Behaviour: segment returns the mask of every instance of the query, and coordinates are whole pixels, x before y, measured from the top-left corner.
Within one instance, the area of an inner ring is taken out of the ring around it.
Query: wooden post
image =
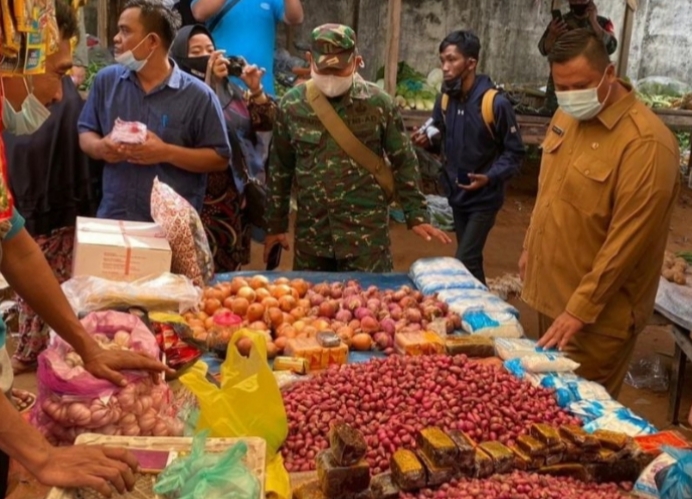
[[[620,42],[620,51],[618,56],[617,69],[617,73],[618,77],[623,77],[627,74],[627,69],[633,29],[634,19],[634,14],[638,7],[636,0],[626,0],[625,13],[623,24],[622,35]]]
[[[388,11],[387,42],[386,46],[385,69],[385,90],[393,97],[396,92],[396,85],[398,68],[400,44],[401,20],[402,0],[389,0]]]
[[[108,0],[98,0],[97,5],[97,33],[101,46],[105,48],[109,47],[109,15]]]

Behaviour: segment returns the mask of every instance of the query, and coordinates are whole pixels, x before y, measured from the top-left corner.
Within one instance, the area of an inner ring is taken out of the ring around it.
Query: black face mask
[[[210,56],[205,56],[189,57],[181,58],[177,58],[176,61],[178,63],[182,70],[202,80],[205,79]]]
[[[577,5],[570,5],[570,8],[574,15],[578,16],[579,17],[583,17],[586,13],[588,6],[588,4],[581,4]]]
[[[467,76],[469,75],[470,71],[468,68],[465,68],[460,75],[452,80],[447,81],[443,81],[441,91],[451,97],[462,97],[462,91],[463,83]]]

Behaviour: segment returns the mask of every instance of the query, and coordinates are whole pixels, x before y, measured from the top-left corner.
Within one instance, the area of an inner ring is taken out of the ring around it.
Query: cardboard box
[[[73,276],[94,276],[116,281],[133,281],[147,276],[170,272],[172,255],[170,246],[159,226],[153,223],[131,222],[77,217],[73,264]]]

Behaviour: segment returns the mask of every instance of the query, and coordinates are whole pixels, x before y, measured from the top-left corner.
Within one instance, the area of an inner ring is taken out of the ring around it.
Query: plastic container
[[[192,438],[180,437],[119,437],[90,434],[83,434],[78,437],[75,443],[81,445],[103,445],[111,447],[124,447],[130,449],[161,450],[181,453],[191,451]],[[225,438],[211,438],[207,440],[206,448],[207,452],[224,452],[240,441],[244,442],[249,446],[245,464],[258,479],[261,487],[260,499],[265,498],[266,440],[256,437],[248,437],[243,439]],[[130,493],[118,497],[122,499],[152,499],[157,497],[153,491],[156,476],[151,474],[138,474],[135,489]],[[102,495],[87,489],[69,489],[53,488],[45,499],[104,499]]]
[[[228,344],[234,332],[241,328],[243,320],[241,317],[230,312],[220,313],[213,316],[214,325],[208,330],[207,343],[208,348],[215,351],[220,350],[225,351]]]

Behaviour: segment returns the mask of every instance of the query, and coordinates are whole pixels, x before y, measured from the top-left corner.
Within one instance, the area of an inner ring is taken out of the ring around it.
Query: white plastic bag
[[[504,360],[507,360],[515,358],[520,358],[539,353],[550,353],[556,355],[563,356],[559,351],[543,351],[534,340],[524,338],[522,339],[506,339],[502,338],[495,341],[495,346],[498,356]]]
[[[631,412],[629,409],[623,408],[606,414],[588,423],[584,426],[584,430],[591,433],[601,429],[625,434],[632,437],[657,433],[657,429],[643,419]]]
[[[521,358],[521,366],[528,372],[538,373],[561,372],[572,372],[579,367],[579,364],[560,354],[542,353],[535,353]]]

